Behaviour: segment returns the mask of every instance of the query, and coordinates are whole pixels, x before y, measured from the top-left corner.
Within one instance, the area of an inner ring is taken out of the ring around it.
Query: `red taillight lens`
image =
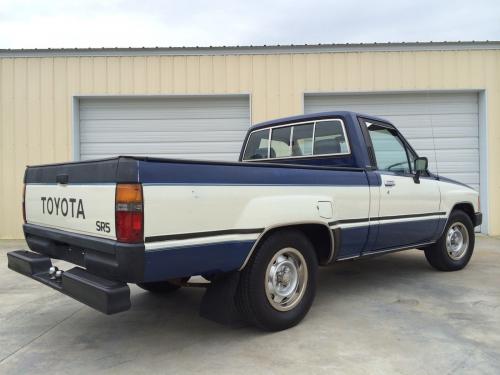
[[[24,223],[27,223],[26,218],[26,210],[25,203],[26,189],[26,185],[24,185],[23,190],[22,205],[22,209],[23,219]]]
[[[139,184],[117,184],[116,191],[115,208],[116,230],[116,237],[119,242],[134,243],[138,243],[143,241],[143,203],[142,186]]]
[[[116,219],[117,223],[116,228],[116,234],[118,241],[122,242],[131,243],[137,243],[142,241],[143,235],[142,222],[143,224],[143,216],[142,212],[134,212],[116,211]]]

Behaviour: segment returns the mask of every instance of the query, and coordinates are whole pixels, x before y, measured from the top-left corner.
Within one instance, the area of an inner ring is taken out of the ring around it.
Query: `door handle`
[[[393,180],[386,180],[384,184],[385,184],[386,187],[394,187],[395,185],[395,181]]]

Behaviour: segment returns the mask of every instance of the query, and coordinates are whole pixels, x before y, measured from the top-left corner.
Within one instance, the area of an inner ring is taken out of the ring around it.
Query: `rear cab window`
[[[267,159],[275,159],[298,158],[325,155],[332,156],[350,154],[349,144],[347,139],[345,127],[344,123],[339,119],[329,119],[310,122],[282,125],[277,126],[265,129],[260,129],[252,132],[248,138],[243,157],[243,161],[249,161]]]
[[[267,159],[269,156],[269,139],[270,129],[261,129],[263,130],[258,130],[251,133],[248,139],[243,158],[243,160],[252,160]]]

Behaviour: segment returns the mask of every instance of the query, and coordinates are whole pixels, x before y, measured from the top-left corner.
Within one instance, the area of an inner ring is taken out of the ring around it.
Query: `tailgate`
[[[27,223],[49,227],[77,233],[112,239],[116,239],[115,234],[115,196],[116,184],[124,182],[129,183],[137,181],[137,161],[127,157],[116,157],[118,158],[99,160],[28,167],[25,176],[25,199],[26,219]]]
[[[108,238],[115,239],[115,194],[116,184],[83,184],[79,185],[47,184],[26,184],[25,201],[27,223],[45,226],[78,233]]]

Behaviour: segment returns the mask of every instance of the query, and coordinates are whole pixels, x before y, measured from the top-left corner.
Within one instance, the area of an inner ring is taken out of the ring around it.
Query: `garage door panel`
[[[81,98],[79,115],[80,123],[80,156],[82,160],[120,155],[130,155],[187,158],[191,159],[196,158],[219,160],[237,160],[243,140],[250,123],[249,96],[220,96],[208,97],[185,96],[181,97],[157,98],[153,97],[91,98]]]
[[[442,116],[443,114],[456,115],[460,115],[464,114],[469,115],[474,115],[477,111],[477,104],[463,104],[457,105],[445,103],[440,108],[436,105],[418,105],[414,106],[406,105],[392,105],[391,103],[377,104],[362,104],[358,105],[348,104],[343,105],[336,103],[330,110],[346,110],[369,114],[388,118],[394,116],[407,116],[420,115],[424,112],[428,115]],[[320,112],[324,111],[324,105],[318,105],[315,102],[313,106],[308,107],[309,113]],[[381,108],[381,106],[385,106],[390,104],[390,107]]]
[[[304,101],[305,112],[309,113],[339,110],[349,110],[382,117],[394,123],[420,155],[429,157],[430,170],[437,171],[442,175],[465,183],[475,188],[479,188],[479,124],[478,97],[477,93],[400,93],[394,94],[325,95],[306,95]]]
[[[156,108],[173,109],[185,109],[189,108],[196,109],[211,108],[215,106],[219,106],[223,103],[224,108],[245,108],[246,106],[242,100],[242,96],[235,96],[231,97],[227,96],[202,96],[198,97],[194,96],[170,97],[119,97],[81,98],[80,108],[85,111],[87,109],[96,110],[114,108],[128,108],[136,110],[142,110],[140,109],[151,110]]]
[[[421,128],[423,127],[407,128],[407,127],[400,129],[401,133],[407,138],[415,139],[424,138],[430,138],[434,137],[438,138],[445,137],[449,138],[456,137],[457,133],[462,137],[478,137],[478,129],[475,129],[469,126],[470,127],[447,127]]]
[[[477,173],[467,173],[459,172],[455,173],[451,172],[453,173],[449,173],[449,177],[447,174],[447,178],[448,177],[466,184],[472,184],[476,183],[478,178],[479,178],[479,174]]]
[[[442,107],[442,105],[454,108],[463,108],[465,105],[472,109],[471,104],[478,102],[477,94],[473,92],[469,93],[406,93],[405,92],[392,94],[379,93],[369,94],[344,94],[340,95],[320,94],[314,94],[306,95],[310,98],[314,96],[314,103],[310,102],[308,106],[309,108],[313,105],[327,105],[332,104],[332,97],[335,102],[333,104],[341,106],[355,106],[358,108],[364,106],[384,106],[389,103],[392,108],[380,108],[384,111],[389,111],[394,108],[401,107],[407,107],[411,108],[422,107]],[[421,98],[417,101],[414,100],[417,95]]]
[[[214,113],[208,109],[204,112],[202,108],[196,108],[184,109],[178,108],[170,110],[165,108],[150,111],[146,109],[137,110],[129,108],[104,109],[88,112],[82,111],[80,116],[82,120],[104,120],[111,118],[118,120],[132,119],[139,120],[163,119],[166,117],[173,120],[190,119],[213,119],[226,118],[230,119],[239,118],[247,113],[249,113],[242,108],[228,108]]]
[[[137,132],[152,131],[197,131],[201,129],[210,129],[215,131],[248,130],[248,117],[244,118],[226,119],[225,118],[217,119],[218,118],[210,119],[207,118],[201,119],[163,119],[137,120],[133,119],[93,120],[80,120],[82,134],[85,132],[110,131],[117,132],[136,130]]]
[[[421,105],[423,102],[415,102],[414,97],[416,95],[423,96],[429,99],[429,103],[461,103],[466,104],[472,101],[477,101],[476,93],[472,92],[468,93],[464,92],[450,93],[408,93],[402,92],[400,93],[389,93],[357,94],[344,94],[340,95],[322,94],[312,94],[307,96],[314,96],[318,99],[317,101],[329,102],[334,95],[335,97],[335,102],[341,104],[348,104],[359,105],[368,103],[366,98],[369,98],[371,104],[384,104],[389,102],[395,105],[407,104],[410,105]]]
[[[89,120],[112,119],[119,120],[134,119],[139,120],[162,119],[201,119],[210,118],[214,119],[225,118],[235,118],[248,117],[249,113],[248,98],[245,102],[240,98],[234,98],[212,99],[207,97],[203,99],[196,99],[188,98],[178,99],[174,98],[162,99],[143,99],[139,98],[135,99],[80,99],[80,120]]]
[[[86,154],[105,154],[106,152],[117,155],[159,153],[189,154],[196,153],[210,153],[211,151],[221,153],[239,153],[241,146],[241,142],[184,142],[180,143],[96,143],[82,143],[82,152]]]
[[[195,160],[212,160],[233,162],[235,161],[233,156],[226,153],[205,153],[207,154],[199,153],[195,153],[188,155],[183,154],[165,153],[136,153],[132,156],[143,157],[148,157],[165,158],[172,159]],[[106,154],[95,154],[92,158],[100,159],[110,157]]]
[[[138,132],[123,134],[117,138],[115,132],[102,132],[98,133],[92,132],[88,132],[81,134],[81,144],[90,143],[105,143],[109,142],[120,143],[152,143],[161,142],[165,143],[174,142],[182,142],[186,141],[186,132]],[[193,131],[188,134],[190,141],[195,142],[202,142],[233,141],[237,139],[243,140],[246,134],[246,131]]]
[[[417,150],[424,149],[432,149],[434,144],[437,149],[444,150],[448,149],[452,149],[456,151],[458,149],[473,149],[477,150],[479,146],[477,138],[424,138],[426,139],[408,137],[412,146]]]
[[[445,150],[435,149],[430,148],[428,149],[424,149],[418,150],[418,154],[422,156],[426,156],[430,159],[436,155],[437,160],[441,161],[450,162],[458,162],[469,161],[473,162],[477,165],[479,162],[479,156],[475,149],[465,149],[458,152],[455,150]]]
[[[473,161],[450,162],[441,162],[439,165],[439,172],[448,174],[451,173],[462,173],[463,170],[472,170],[476,167],[477,161],[473,160]],[[474,175],[478,175],[477,173]]]
[[[478,123],[478,113],[473,113],[465,114],[461,114],[420,114],[408,115],[410,114],[386,116],[383,117],[392,122],[404,124],[405,128],[420,127],[424,126],[427,127],[465,127],[470,126],[471,123]]]

